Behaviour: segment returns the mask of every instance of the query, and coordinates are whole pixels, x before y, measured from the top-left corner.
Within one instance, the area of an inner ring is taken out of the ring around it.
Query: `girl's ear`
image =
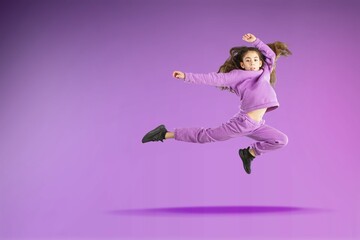
[[[240,65],[243,70],[245,67],[244,63],[242,62],[240,62]]]
[[[264,66],[263,65],[263,61],[260,60],[260,67]]]

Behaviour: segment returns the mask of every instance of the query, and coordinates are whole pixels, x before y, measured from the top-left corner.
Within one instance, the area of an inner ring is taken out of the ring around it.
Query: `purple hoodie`
[[[240,98],[240,110],[246,113],[258,109],[265,108],[269,111],[276,109],[279,105],[276,94],[270,83],[270,74],[275,62],[275,53],[264,43],[258,38],[252,43],[252,44],[260,50],[265,57],[262,69],[255,71],[248,71],[237,69],[231,71],[227,73],[211,73],[205,74],[185,73],[185,81],[190,83],[203,84],[221,87],[230,87]]]

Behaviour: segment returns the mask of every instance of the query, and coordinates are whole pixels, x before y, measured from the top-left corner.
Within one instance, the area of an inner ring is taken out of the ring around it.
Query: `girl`
[[[178,128],[173,132],[168,131],[163,124],[149,132],[143,137],[142,142],[157,141],[174,138],[176,140],[197,143],[204,143],[227,140],[231,138],[242,136],[246,136],[257,141],[247,148],[239,150],[239,155],[242,160],[245,171],[249,174],[251,173],[251,163],[255,157],[267,152],[283,147],[287,144],[288,140],[287,136],[279,130],[265,124],[263,117],[265,113],[276,109],[279,105],[276,94],[274,90],[275,79],[275,64],[277,59],[281,56],[287,56],[292,54],[283,42],[277,42],[267,45],[257,38],[252,34],[248,33],[241,38],[245,41],[252,44],[255,47],[235,47],[230,50],[230,56],[220,68],[218,73],[199,74],[189,73],[178,71],[173,71],[173,77],[192,83],[201,84],[205,84],[218,87],[229,90],[239,96],[240,100],[239,112],[227,122],[216,128]]]

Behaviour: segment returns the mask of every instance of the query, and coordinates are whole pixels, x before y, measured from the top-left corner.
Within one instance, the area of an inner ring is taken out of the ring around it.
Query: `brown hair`
[[[248,47],[244,46],[242,47],[234,47],[230,49],[230,55],[223,65],[219,67],[218,73],[226,73],[231,71],[235,69],[244,69],[240,67],[240,62],[242,62],[245,54],[250,51],[256,51],[260,59],[264,62],[265,58],[264,56],[257,48],[253,47]],[[287,56],[292,55],[291,51],[288,48],[286,44],[282,42],[276,41],[277,42],[267,44],[273,51],[276,55],[275,63],[271,72],[270,79],[270,83],[274,88],[276,81],[276,71],[275,73],[276,63],[277,59],[281,56]],[[220,89],[225,90],[229,90],[232,92],[228,87],[220,87]]]
[[[273,69],[270,76],[270,82],[273,87],[275,86],[276,80],[276,65],[277,59],[281,56],[288,56],[292,55],[292,53],[288,48],[286,44],[282,42],[276,41],[277,42],[267,44],[273,51],[276,55],[276,58]]]

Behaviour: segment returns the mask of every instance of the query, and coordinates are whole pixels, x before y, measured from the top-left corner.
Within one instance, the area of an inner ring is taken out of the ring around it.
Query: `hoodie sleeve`
[[[273,51],[268,45],[264,43],[258,38],[252,43],[256,48],[258,48],[259,49],[261,53],[265,56],[265,61],[269,67],[269,69],[270,71],[273,67],[275,63],[276,54]]]
[[[203,74],[195,73],[185,73],[185,77],[184,81],[190,83],[201,84],[220,87],[232,87],[250,77],[252,77],[260,75],[259,71],[248,71],[238,70],[234,70],[228,73],[214,73],[216,72]]]

